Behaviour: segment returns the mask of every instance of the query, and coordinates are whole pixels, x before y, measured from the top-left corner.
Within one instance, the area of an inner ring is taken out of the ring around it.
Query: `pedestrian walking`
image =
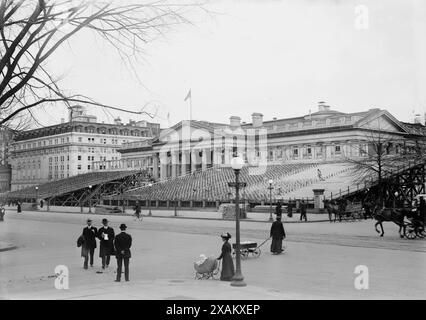
[[[0,207],[0,221],[4,221],[5,210],[4,205],[5,204],[1,204]]]
[[[289,213],[287,215],[290,219],[293,215],[293,205],[292,201],[289,200],[287,208],[287,212]]]
[[[221,235],[221,236],[223,243],[221,251],[221,255],[216,259],[221,260],[222,258],[222,267],[220,280],[223,281],[230,281],[233,279],[235,272],[234,266],[231,254],[232,250],[231,246],[228,241],[231,238],[231,234],[227,233],[225,233]]]
[[[278,203],[275,209],[275,213],[278,218],[279,216],[281,220],[282,212],[282,207],[281,202],[278,202]]]
[[[43,208],[44,204],[44,200],[42,198],[40,201],[40,208]]]
[[[282,248],[282,242],[283,240],[286,236],[283,224],[281,221],[281,217],[277,216],[276,221],[273,222],[270,231],[270,237],[272,237],[272,241],[270,251],[274,254],[278,254],[282,253],[283,249]]]
[[[132,236],[126,233],[127,226],[125,224],[121,224],[120,227],[121,233],[116,236],[114,242],[115,249],[117,262],[117,271],[116,282],[121,282],[122,266],[124,261],[124,267],[125,281],[129,281],[129,261],[131,257],[131,253],[130,248],[132,244]]]
[[[141,206],[139,201],[138,201],[134,209],[135,211],[135,220],[140,220],[138,221],[142,220],[141,213]]]
[[[22,211],[22,205],[20,201],[18,201],[17,204],[17,213],[21,213]]]
[[[320,169],[317,169],[317,174],[320,181],[324,181],[325,180],[322,175],[322,173]]]
[[[92,225],[92,221],[89,217],[89,219],[87,219],[87,226],[83,228],[83,230],[82,234],[85,240],[83,246],[85,247],[84,264],[84,269],[88,269],[88,265],[89,259],[90,257],[90,266],[93,267],[94,259],[94,253],[95,249],[97,246],[96,240],[97,234],[97,228],[93,226]]]
[[[100,245],[99,256],[102,260],[102,269],[104,269],[109,266],[110,260],[110,256],[115,254],[114,253],[114,242],[115,234],[113,228],[109,227],[108,224],[108,220],[104,218],[102,221],[103,227],[99,228],[98,233],[97,235],[100,240]]]
[[[300,206],[300,211],[301,215],[300,216],[300,220],[301,222],[303,218],[306,222],[307,220],[307,206],[304,201],[305,200],[302,200]]]

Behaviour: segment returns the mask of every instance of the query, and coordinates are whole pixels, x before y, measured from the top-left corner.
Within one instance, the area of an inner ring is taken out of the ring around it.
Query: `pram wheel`
[[[260,248],[256,248],[253,252],[253,256],[257,258],[258,257],[261,255],[261,250]]]

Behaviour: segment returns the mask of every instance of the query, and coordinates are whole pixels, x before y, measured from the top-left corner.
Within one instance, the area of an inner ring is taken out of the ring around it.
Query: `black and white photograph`
[[[182,319],[217,315],[254,317],[265,310],[261,301],[364,300],[426,300],[426,1],[417,0],[0,0],[0,300],[161,300],[165,307],[152,310],[159,318]],[[196,301],[210,301],[209,308],[197,307]]]

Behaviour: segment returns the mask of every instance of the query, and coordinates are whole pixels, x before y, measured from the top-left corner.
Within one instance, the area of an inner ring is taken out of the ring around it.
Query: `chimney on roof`
[[[61,118],[61,123],[65,123],[65,119],[63,118]]]
[[[121,125],[122,123],[120,117],[118,117],[114,119],[114,124],[117,125]]]
[[[326,102],[322,101],[321,101],[319,102],[318,103],[318,111],[328,111],[330,110],[330,106],[326,105]]]
[[[241,118],[237,116],[231,116],[230,119],[230,125],[232,129],[237,128],[241,126]]]
[[[259,113],[253,113],[252,116],[252,123],[253,127],[261,127],[263,124],[263,114]]]

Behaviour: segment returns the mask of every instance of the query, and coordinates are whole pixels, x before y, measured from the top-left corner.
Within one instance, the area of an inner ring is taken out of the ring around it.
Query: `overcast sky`
[[[104,103],[137,110],[152,100],[151,107],[160,106],[157,120],[164,127],[168,125],[167,114],[170,114],[170,125],[189,117],[189,103],[183,101],[189,89],[192,88],[193,106],[193,119],[228,123],[231,115],[237,115],[250,122],[252,112],[262,112],[266,120],[304,115],[316,111],[318,101],[325,101],[335,110],[346,112],[362,111],[375,107],[387,109],[400,120],[411,121],[413,109],[417,112],[426,111],[426,0],[365,0],[361,1],[315,0],[211,0],[208,9],[217,13],[213,17],[203,14],[192,16],[196,26],[182,25],[159,41],[147,45],[143,62],[135,66],[140,82],[122,63],[114,50],[90,34],[82,34],[56,53],[48,67],[57,75],[65,75],[61,85],[73,93],[82,93]],[[359,17],[356,8],[360,5],[367,5],[369,24],[367,29],[356,28]],[[43,124],[54,124],[67,114],[63,112],[51,112],[41,118]],[[112,118],[99,109],[92,109],[101,121],[112,122]],[[119,115],[127,122],[129,115],[112,112],[113,116]]]

